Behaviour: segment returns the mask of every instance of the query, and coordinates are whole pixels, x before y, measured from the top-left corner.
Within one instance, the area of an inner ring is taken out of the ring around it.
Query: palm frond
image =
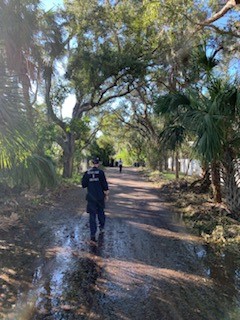
[[[181,125],[167,125],[161,133],[160,136],[160,137],[161,140],[167,149],[175,151],[179,146],[180,147],[181,145],[184,141],[186,134],[186,128]]]
[[[180,106],[188,106],[190,105],[190,101],[188,97],[185,95],[181,93],[172,93],[162,96],[158,97],[155,103],[155,107],[154,109],[155,113],[159,114],[160,115],[167,115],[167,114],[171,115],[177,113]]]
[[[200,154],[204,155],[204,158],[210,161],[219,157],[221,153],[224,139],[224,128],[222,125],[222,120],[221,116],[207,113],[200,118],[198,114],[197,119],[194,120],[194,123],[198,123],[197,130],[197,137],[195,145]]]
[[[5,176],[13,187],[16,186],[23,188],[28,188],[34,185],[39,187],[43,189],[46,187],[51,187],[55,186],[57,182],[57,178],[55,168],[53,163],[50,158],[33,154],[25,159],[21,162],[17,164],[17,163],[12,166],[11,169],[6,169],[2,171],[2,177]]]

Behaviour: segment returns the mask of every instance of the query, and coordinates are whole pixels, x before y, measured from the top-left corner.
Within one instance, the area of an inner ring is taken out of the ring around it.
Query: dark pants
[[[100,201],[88,201],[87,206],[87,212],[89,213],[89,217],[90,227],[91,236],[95,236],[95,234],[97,230],[96,216],[98,216],[99,227],[104,229],[105,221],[104,202],[104,200]]]
[[[122,170],[122,165],[119,165],[119,171],[121,174]]]

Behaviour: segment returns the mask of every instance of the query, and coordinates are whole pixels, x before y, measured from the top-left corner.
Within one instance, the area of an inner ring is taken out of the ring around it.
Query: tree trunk
[[[225,151],[223,165],[223,170],[224,188],[227,206],[235,218],[239,218],[240,202],[240,190],[237,183],[236,178],[236,174],[239,171],[235,168],[238,168],[238,164],[235,161],[233,153],[229,149]],[[239,174],[237,174],[237,177],[239,177]]]
[[[219,203],[223,202],[222,201],[221,184],[220,169],[220,165],[218,161],[214,161],[214,159],[211,164],[211,173],[213,192],[214,202]]]
[[[30,85],[28,77],[25,75],[26,76],[22,76],[22,80],[21,85],[22,83],[22,88],[24,100],[26,111],[27,117],[29,121],[30,124],[32,124],[34,123],[33,114],[33,108],[31,104],[30,99],[29,91]]]
[[[211,185],[210,174],[210,169],[209,167],[205,167],[204,169],[203,167],[203,176],[202,178],[195,181],[190,185],[190,188],[194,188],[198,183],[199,185],[199,192],[202,193],[210,192],[209,191]]]
[[[67,136],[67,141],[66,139],[65,145],[63,149],[63,178],[71,178],[73,173],[73,167],[75,144],[75,139],[73,134],[72,133],[68,133]]]
[[[171,162],[171,171],[174,172],[174,152],[172,153]]]
[[[160,158],[158,162],[158,169],[161,173],[163,170],[163,160],[160,156]]]
[[[176,150],[175,157],[175,175],[176,179],[179,179],[179,168],[180,170],[179,165],[179,154],[178,150]]]
[[[167,155],[164,155],[164,170],[167,171],[169,170],[168,165],[168,159]]]
[[[202,182],[201,183],[200,188],[202,192],[209,192],[211,184],[210,175],[210,168],[208,167],[204,169],[203,174]]]

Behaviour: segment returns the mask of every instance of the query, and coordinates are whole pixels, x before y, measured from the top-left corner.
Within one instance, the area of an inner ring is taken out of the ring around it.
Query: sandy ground
[[[97,244],[89,242],[89,231],[88,216],[85,212],[85,190],[79,187],[61,189],[41,205],[25,206],[22,209],[21,223],[7,231],[1,231],[0,249],[0,319],[33,320],[74,320],[78,319],[169,320],[238,320],[234,317],[236,304],[229,292],[229,288],[219,281],[211,277],[201,258],[204,249],[199,238],[188,233],[175,214],[169,208],[158,189],[139,174],[137,169],[125,168],[120,175],[117,168],[107,168],[106,173],[110,188],[110,197],[106,207],[106,228],[104,235],[97,235]]]

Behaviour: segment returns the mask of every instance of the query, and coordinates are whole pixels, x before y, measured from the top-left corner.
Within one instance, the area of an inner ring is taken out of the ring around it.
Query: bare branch
[[[82,114],[85,112],[92,110],[93,108],[101,106],[106,103],[116,98],[124,97],[135,89],[136,88],[131,85],[134,83],[129,83],[126,88],[119,93],[120,92],[114,93],[104,98],[104,95],[115,87],[117,86],[117,82],[123,75],[120,76],[116,78],[114,82],[101,92],[99,98],[98,96],[97,102],[94,102],[94,96],[96,95],[96,91],[92,93],[90,101],[87,102],[82,104],[78,101],[76,103],[73,112],[73,117],[76,118],[81,118]]]
[[[200,30],[205,27],[208,27],[214,29],[217,33],[224,34],[228,35],[229,34],[235,37],[240,37],[240,35],[230,30],[230,31],[223,30],[212,24],[214,22],[218,20],[224,16],[228,12],[240,4],[240,1],[238,0],[228,0],[224,7],[212,16],[202,22],[197,22],[197,23],[193,21],[187,16],[185,14],[185,18],[186,18],[193,23],[198,25],[198,28],[194,31],[192,35],[199,31]]]
[[[240,4],[240,1],[234,0],[228,0],[224,7],[216,13],[211,17],[208,19],[199,24],[203,26],[209,25],[214,22],[221,18],[222,17],[229,11],[235,7]]]

